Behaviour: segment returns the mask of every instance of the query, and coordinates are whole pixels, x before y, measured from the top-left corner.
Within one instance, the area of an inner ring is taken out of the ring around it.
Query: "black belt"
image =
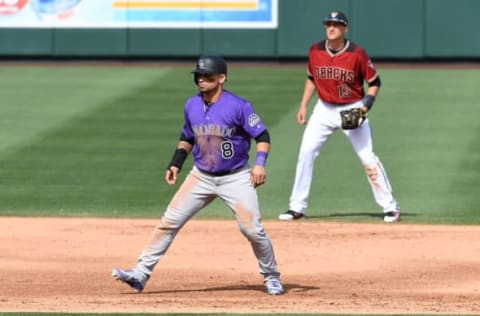
[[[215,172],[211,172],[205,171],[201,169],[197,168],[200,172],[210,176],[218,177],[223,176],[230,175],[238,172],[239,171],[246,169],[246,166],[242,166],[242,167],[226,171]]]

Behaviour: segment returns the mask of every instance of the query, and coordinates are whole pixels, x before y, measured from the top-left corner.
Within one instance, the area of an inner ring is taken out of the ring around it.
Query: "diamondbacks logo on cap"
[[[258,115],[254,113],[252,113],[251,115],[250,113],[249,120],[249,124],[252,128],[253,127],[261,121]]]

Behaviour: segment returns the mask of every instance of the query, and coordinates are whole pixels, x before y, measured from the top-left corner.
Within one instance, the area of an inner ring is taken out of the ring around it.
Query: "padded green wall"
[[[81,56],[111,56],[115,57],[120,56],[125,56],[127,53],[127,47],[126,43],[128,43],[127,30],[101,29],[94,30],[90,29],[56,29],[54,33],[54,45],[53,56],[72,56],[76,57]]]
[[[324,38],[325,30],[322,21],[325,15],[334,10],[338,10],[343,12],[350,17],[350,0],[325,0],[321,1],[315,0],[304,0],[298,1],[280,0],[279,17],[279,25],[277,37],[278,41],[277,50],[277,56],[288,57],[299,57],[306,56],[311,44]]]
[[[53,51],[54,41],[53,39],[54,33],[52,29],[12,29],[0,28],[0,55],[9,55],[28,56],[32,55],[45,56],[50,56]]]
[[[130,29],[128,32],[128,40],[127,47],[128,55],[135,56],[147,56],[151,57],[160,56],[164,56],[168,57],[173,56],[196,56],[201,54],[203,45],[202,42],[202,30],[156,29]]]
[[[478,18],[480,11],[480,0],[279,0],[279,27],[275,29],[73,29],[40,29],[0,28],[0,56],[41,57],[108,57],[117,58],[140,57],[195,57],[201,54],[219,54],[227,57],[272,58],[295,57],[306,57],[310,44],[324,38],[323,18],[329,11],[340,10],[346,13],[350,20],[349,38],[364,47],[373,58],[480,58],[480,37],[478,33]]]
[[[460,57],[480,57],[480,38],[479,29],[480,1],[476,0],[441,1],[437,0],[425,0],[425,39],[426,43],[425,47],[424,56],[429,57],[448,57],[453,55]]]
[[[424,1],[412,0],[365,0],[361,1],[352,1],[351,24],[351,38],[365,48],[366,48],[370,55],[374,55],[378,57],[397,57],[410,58],[423,57],[424,53],[424,29],[425,25],[424,20]]]

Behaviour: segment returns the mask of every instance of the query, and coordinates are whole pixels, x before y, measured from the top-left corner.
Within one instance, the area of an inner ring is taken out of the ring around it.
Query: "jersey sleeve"
[[[310,47],[309,54],[307,70],[307,76],[313,76],[314,72],[313,65],[313,58],[311,58],[312,54],[312,53],[314,50],[315,45],[313,45]]]
[[[182,136],[183,134],[186,139],[193,139],[195,136],[193,130],[192,130],[188,114],[188,102],[185,106],[184,113],[184,125],[182,131]]]
[[[259,116],[255,111],[251,103],[245,102],[242,108],[241,114],[242,128],[253,138],[254,138],[261,134],[266,128],[263,122]]]
[[[378,74],[374,65],[367,53],[363,50],[362,49],[361,60],[361,65],[364,80],[370,83],[375,80],[378,76]]]

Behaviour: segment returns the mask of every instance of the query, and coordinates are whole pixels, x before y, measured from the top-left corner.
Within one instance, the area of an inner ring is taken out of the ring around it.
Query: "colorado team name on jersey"
[[[353,83],[355,79],[355,75],[354,71],[338,67],[324,66],[316,66],[315,69],[315,74],[318,79],[331,79],[340,81],[348,83]]]
[[[201,124],[203,125],[198,125],[192,126],[192,130],[193,130],[196,137],[203,136],[212,136],[229,137],[229,138],[233,136],[236,130],[236,128],[234,127],[230,127],[222,126],[215,124]]]

